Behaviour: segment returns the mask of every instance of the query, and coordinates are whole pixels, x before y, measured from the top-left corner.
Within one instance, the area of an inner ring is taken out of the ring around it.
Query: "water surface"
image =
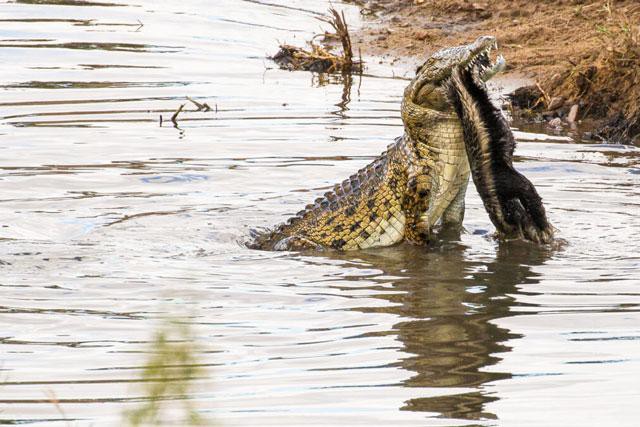
[[[465,233],[458,239],[441,240],[428,249],[404,246],[344,254],[271,253],[248,250],[241,243],[252,228],[276,224],[373,159],[402,131],[398,107],[406,81],[372,57],[368,74],[347,84],[309,73],[280,71],[264,57],[275,52],[278,41],[301,44],[322,27],[316,16],[328,8],[328,1],[115,1],[107,3],[72,1],[18,1],[0,4],[0,294],[0,423],[45,425],[120,425],[123,412],[148,399],[141,376],[154,330],[165,316],[182,315],[192,327],[197,357],[208,374],[194,381],[191,394],[167,399],[189,398],[203,415],[221,425],[370,425],[393,426],[488,425],[638,425],[640,393],[640,151],[635,147],[577,143],[567,138],[518,131],[517,167],[537,185],[564,245],[553,250],[516,242],[499,244],[490,237],[493,229],[475,191],[468,191]],[[359,13],[353,6],[339,5],[355,23]],[[168,119],[184,103],[176,128]],[[212,107],[200,112],[186,97]]]

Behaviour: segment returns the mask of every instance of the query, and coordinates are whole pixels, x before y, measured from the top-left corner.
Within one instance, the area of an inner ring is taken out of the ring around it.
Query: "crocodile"
[[[506,239],[522,239],[540,243],[549,243],[553,240],[554,229],[548,220],[542,201],[533,184],[513,167],[513,155],[516,143],[513,134],[502,112],[490,101],[485,81],[480,77],[489,63],[486,57],[481,57],[468,66],[455,68],[448,82],[449,98],[461,120],[467,156],[470,163],[472,179],[492,222],[496,228],[498,237]]]
[[[416,71],[416,75],[405,89],[400,110],[405,133],[372,162],[317,199],[284,223],[269,231],[256,233],[248,246],[253,249],[272,250],[297,250],[330,248],[343,251],[387,246],[404,241],[418,245],[428,245],[434,226],[439,223],[446,228],[461,228],[465,208],[464,201],[470,173],[470,167],[465,148],[463,127],[458,115],[449,99],[451,74],[460,67],[468,68],[482,59],[484,65],[478,78],[487,80],[504,68],[504,59],[500,56],[493,64],[489,60],[489,52],[497,46],[495,37],[483,35],[470,44],[440,50],[428,58]]]

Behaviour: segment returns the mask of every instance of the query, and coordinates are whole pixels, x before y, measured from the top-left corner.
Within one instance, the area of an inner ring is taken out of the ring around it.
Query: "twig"
[[[550,105],[550,99],[546,92],[544,91],[538,82],[536,82],[536,86],[542,94],[545,100],[545,103],[547,107]]]
[[[103,225],[106,227],[121,223],[132,219],[147,216],[160,216],[177,214],[182,213],[187,211],[187,209],[183,209],[175,211],[164,211],[146,212],[129,215],[125,215],[121,218],[112,222]]]
[[[182,110],[184,108],[185,104],[181,104],[177,111],[172,115],[171,120],[176,127],[178,126],[177,119],[178,116]]]
[[[211,110],[211,109],[208,104],[204,103],[200,103],[187,96],[186,99],[193,103],[197,107],[197,111],[203,111],[207,112]]]
[[[346,20],[344,15],[344,11],[338,12],[334,7],[328,10],[333,17],[331,18],[318,18],[321,20],[331,25],[334,29],[342,44],[344,58],[345,64],[344,68],[346,71],[350,71],[353,65],[353,54],[351,41]]]

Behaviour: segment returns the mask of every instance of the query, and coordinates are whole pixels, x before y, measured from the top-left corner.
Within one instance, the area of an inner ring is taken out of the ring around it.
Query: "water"
[[[276,224],[372,159],[402,131],[398,108],[405,80],[390,77],[396,72],[371,57],[369,74],[347,85],[331,83],[309,73],[279,71],[264,57],[276,51],[277,41],[301,44],[321,28],[315,16],[328,8],[328,1],[114,1],[107,6],[79,2],[21,1],[0,4],[0,292],[0,423],[46,425],[121,425],[124,411],[137,407],[149,397],[142,376],[155,330],[166,316],[181,316],[192,328],[197,360],[206,370],[185,396],[203,416],[219,425],[518,425],[602,425],[635,426],[640,415],[640,214],[640,151],[633,147],[576,143],[566,138],[518,132],[517,167],[536,184],[565,245],[552,250],[521,243],[498,244],[489,237],[492,227],[475,191],[468,191],[465,233],[459,241],[441,241],[429,250],[407,246],[342,254],[307,255],[250,251],[240,244],[251,228]],[[342,4],[351,22],[358,22],[358,9]],[[198,111],[185,97],[210,105],[212,111]],[[168,119],[185,102],[176,128]]]

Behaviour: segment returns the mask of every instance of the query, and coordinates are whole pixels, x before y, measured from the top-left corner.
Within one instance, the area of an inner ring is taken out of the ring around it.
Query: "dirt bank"
[[[507,59],[509,72],[518,72],[534,79],[539,85],[519,92],[514,102],[520,114],[534,119],[552,121],[557,126],[569,126],[572,121],[591,121],[598,135],[609,140],[640,144],[640,5],[637,0],[617,1],[555,0],[496,0],[492,1],[436,0],[357,0],[352,2],[360,5],[368,23],[364,30],[353,37],[370,53],[422,57],[438,48],[469,42],[479,35],[490,34],[498,38],[501,52]]]

